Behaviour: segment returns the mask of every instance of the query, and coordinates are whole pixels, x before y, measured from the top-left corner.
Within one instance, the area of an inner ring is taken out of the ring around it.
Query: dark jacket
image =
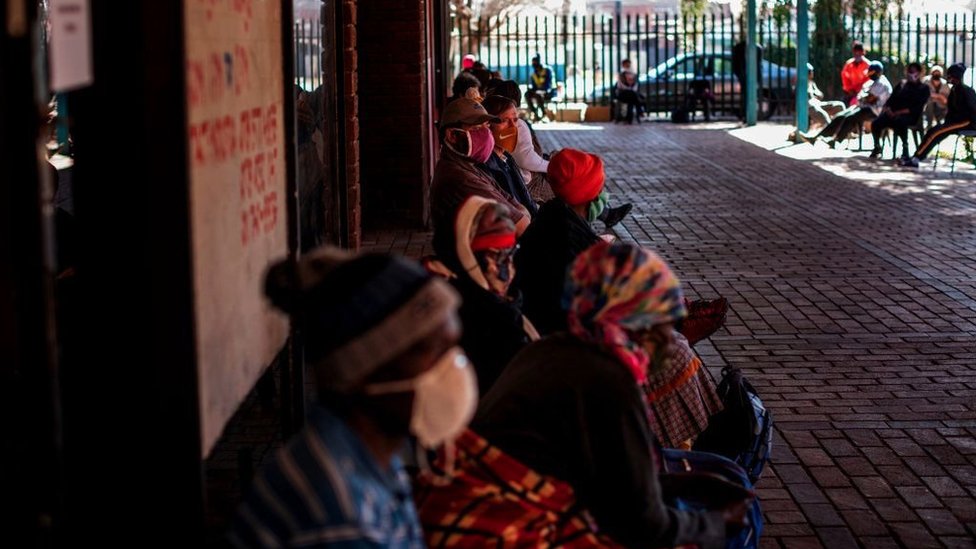
[[[954,85],[947,99],[947,113],[945,119],[945,124],[952,124],[962,122],[969,122],[972,127],[976,122],[976,90],[961,83]]]
[[[500,189],[494,179],[473,161],[454,152],[444,145],[441,149],[440,157],[435,168],[430,189],[430,202],[432,221],[434,231],[433,244],[435,250],[454,250],[454,224],[457,211],[466,199],[473,195],[495,200],[510,206],[513,223],[518,223],[525,214],[520,205],[515,199]]]
[[[515,258],[516,272],[515,285],[523,294],[523,312],[532,322],[541,335],[545,335],[566,329],[566,317],[562,304],[562,296],[568,268],[577,255],[599,241],[599,237],[587,222],[570,209],[562,200],[553,199],[543,205],[519,241],[520,249]]]
[[[533,343],[524,348],[507,367],[490,391],[482,397],[472,428],[502,450],[538,472],[564,480],[573,487],[579,502],[593,515],[601,532],[627,547],[672,547],[684,544],[698,544],[703,547],[723,547],[725,542],[724,522],[718,512],[682,512],[666,506],[663,501],[655,461],[651,455],[652,439],[641,394],[631,373],[612,356],[567,334],[559,334]]]
[[[895,87],[885,106],[892,111],[898,111],[904,109],[909,109],[909,114],[904,116],[914,122],[920,118],[925,105],[929,99],[930,91],[927,84],[920,82],[911,83],[906,80],[902,80]]]
[[[530,341],[524,329],[523,318],[520,308],[520,296],[516,291],[512,300],[505,300],[479,286],[468,277],[463,275],[450,281],[463,299],[459,314],[463,327],[461,345],[474,367],[477,375],[479,392],[483,394],[489,390],[510,360]]]
[[[511,154],[506,151],[504,160],[500,158],[493,152],[489,159],[481,167],[489,173],[502,190],[509,194],[523,206],[533,216],[537,214],[538,207],[531,197],[524,181],[521,175],[519,167]]]

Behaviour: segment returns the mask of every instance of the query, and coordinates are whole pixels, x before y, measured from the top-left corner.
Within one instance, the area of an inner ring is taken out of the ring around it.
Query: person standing
[[[869,79],[869,66],[872,62],[864,56],[865,52],[863,44],[859,41],[855,41],[852,46],[852,57],[846,61],[841,71],[842,86],[845,96],[845,104],[849,106],[853,106],[857,104],[858,96],[864,85]]]

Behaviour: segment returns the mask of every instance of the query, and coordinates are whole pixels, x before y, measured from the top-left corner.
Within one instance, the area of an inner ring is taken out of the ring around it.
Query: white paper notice
[[[51,89],[57,92],[61,92],[89,85],[93,82],[91,43],[91,20],[89,0],[49,0],[49,15],[51,30],[49,49],[51,76]]]

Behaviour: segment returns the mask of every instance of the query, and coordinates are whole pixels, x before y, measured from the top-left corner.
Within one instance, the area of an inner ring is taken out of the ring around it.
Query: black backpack
[[[718,386],[718,393],[724,405],[724,409],[710,418],[708,427],[700,435],[694,445],[693,450],[715,453],[726,457],[736,462],[745,469],[753,483],[757,481],[770,458],[772,445],[773,420],[770,412],[766,409],[753,386],[737,368],[727,367],[722,370],[722,379]]]

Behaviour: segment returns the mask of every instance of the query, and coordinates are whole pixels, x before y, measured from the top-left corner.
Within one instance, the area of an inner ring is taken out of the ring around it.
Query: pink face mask
[[[489,128],[485,126],[482,126],[468,130],[470,145],[468,156],[476,162],[482,163],[488,160],[494,148],[495,143],[494,138]]]

